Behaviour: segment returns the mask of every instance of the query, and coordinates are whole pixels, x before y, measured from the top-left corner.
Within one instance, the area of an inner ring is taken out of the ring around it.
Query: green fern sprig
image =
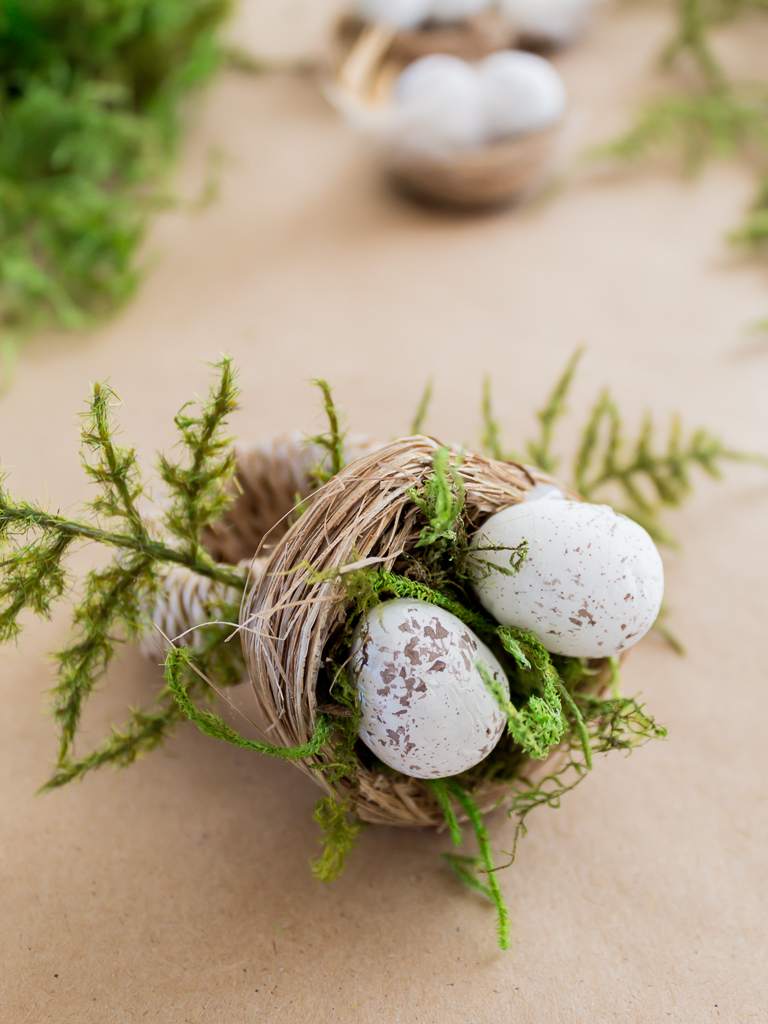
[[[768,467],[768,457],[759,454],[740,452],[727,447],[718,437],[701,427],[685,435],[678,417],[673,417],[665,438],[658,442],[652,416],[646,415],[634,440],[628,441],[618,406],[607,390],[598,397],[581,430],[569,477],[574,488],[587,500],[614,504],[617,497],[625,502],[622,511],[638,522],[660,543],[675,543],[663,526],[661,516],[664,509],[679,506],[692,490],[695,469],[718,479],[726,462],[746,462]],[[549,471],[556,469],[560,461],[555,452],[557,438],[554,427],[565,413],[567,399],[581,351],[577,350],[537,418],[540,424],[540,435],[526,444],[530,457],[542,459]],[[483,403],[484,424],[492,414],[486,393]]]
[[[187,403],[176,416],[174,422],[180,434],[184,454],[181,460],[173,462],[161,453],[157,468],[173,499],[171,505],[164,513],[163,522],[166,530],[181,541],[181,549],[192,564],[213,564],[200,540],[203,530],[222,515],[230,499],[223,485],[234,474],[236,455],[231,439],[223,435],[220,428],[237,406],[239,394],[231,361],[227,359],[216,365],[218,378],[208,400],[197,415],[185,412],[194,403]]]
[[[667,539],[657,517],[661,508],[679,506],[692,489],[692,471],[697,468],[713,478],[721,478],[721,464],[728,461],[751,462],[768,466],[768,459],[762,456],[739,452],[727,448],[716,436],[701,428],[685,436],[678,417],[673,417],[665,439],[660,446],[655,445],[653,418],[647,415],[634,442],[627,442],[623,439],[621,420],[617,407],[606,391],[597,402],[585,429],[574,465],[574,485],[586,500],[598,501],[606,497],[611,486],[619,488],[628,504],[623,511],[643,524],[657,539]],[[601,440],[601,427],[607,428]]]
[[[760,248],[768,237],[766,186],[768,171],[768,86],[764,83],[742,83],[729,76],[715,54],[712,44],[713,33],[724,21],[732,21],[750,12],[768,13],[766,0],[675,0],[676,20],[674,33],[661,52],[661,63],[668,73],[693,70],[693,85],[689,73],[678,75],[676,92],[651,102],[640,112],[634,125],[621,137],[596,149],[596,155],[629,160],[644,158],[658,151],[680,152],[685,170],[689,173],[697,171],[709,156],[728,157],[740,154],[752,165],[759,180],[756,197],[742,225],[730,235],[731,241]]]
[[[544,471],[550,473],[556,471],[558,460],[552,451],[556,425],[567,412],[566,399],[584,349],[579,347],[572,356],[554,387],[546,404],[536,415],[540,425],[539,437],[527,443],[526,449],[531,462]]]
[[[329,458],[313,469],[313,474],[319,484],[323,484],[339,473],[344,466],[344,440],[346,432],[342,430],[342,416],[334,402],[330,386],[325,380],[315,379],[310,382],[319,388],[323,396],[323,403],[329,426],[327,432],[312,436],[307,440],[326,450]]]
[[[114,443],[112,421],[113,391],[107,385],[95,384],[82,428],[83,467],[99,489],[80,517],[65,517],[0,492],[0,540],[4,548],[0,586],[0,640],[16,639],[20,631],[19,617],[26,609],[48,618],[55,602],[72,594],[75,583],[65,561],[76,543],[95,540],[116,553],[107,566],[87,573],[72,613],[72,639],[56,656],[58,684],[53,689],[54,708],[61,734],[57,770],[47,785],[51,789],[104,764],[124,765],[163,740],[181,715],[172,694],[163,690],[154,706],[134,712],[125,728],[114,730],[96,750],[81,758],[74,757],[74,744],[85,703],[104,677],[120,643],[136,638],[146,628],[146,613],[161,574],[168,566],[181,565],[226,587],[241,591],[245,584],[244,573],[233,567],[215,564],[200,543],[200,531],[223,510],[226,500],[223,485],[234,469],[230,443],[222,431],[237,399],[230,359],[225,358],[213,368],[217,378],[197,417],[182,410],[176,421],[188,459],[173,463],[161,456],[160,471],[169,488],[172,503],[160,519],[159,531],[148,526],[138,508],[145,489],[134,450]],[[238,645],[223,643],[234,627],[213,627],[194,654],[200,670],[213,674],[225,684],[241,679],[243,667]],[[196,693],[206,695],[206,684],[190,670],[185,683]],[[230,605],[224,611],[230,622],[237,612]]]

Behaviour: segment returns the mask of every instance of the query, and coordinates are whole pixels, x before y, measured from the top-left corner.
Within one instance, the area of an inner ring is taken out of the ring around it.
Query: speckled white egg
[[[429,4],[428,15],[436,21],[446,23],[462,21],[478,13],[489,6],[492,0],[432,0]]]
[[[457,57],[443,54],[431,54],[415,61],[406,67],[396,80],[393,90],[390,111],[392,140],[401,147],[412,152],[434,155],[479,145],[483,139],[485,129],[484,98],[479,77],[474,67]]]
[[[504,138],[544,128],[562,119],[567,109],[567,93],[562,78],[551,63],[538,55],[518,50],[507,50],[494,53],[483,59],[476,67],[484,97],[484,107],[487,137],[491,139]]]
[[[439,778],[458,774],[483,760],[493,750],[507,722],[475,664],[481,660],[508,694],[508,681],[497,659],[482,641],[454,615],[429,603],[400,598],[374,607],[355,630],[349,667],[361,700],[360,739],[386,764],[408,776],[419,778]]]
[[[574,40],[582,30],[589,17],[594,0],[501,0],[502,7],[518,31],[556,46],[567,44]]]
[[[663,596],[663,569],[660,555],[646,530],[608,506],[572,501],[536,501],[512,505],[489,518],[473,537],[473,546],[489,544],[511,548],[528,541],[528,555],[514,579],[492,570],[485,576],[479,573],[474,587],[480,602],[499,623],[532,631],[550,652],[577,657],[610,657],[634,645],[652,626],[658,614]],[[483,551],[479,557],[508,567],[509,558],[505,551]]]
[[[415,27],[428,17],[429,0],[357,0],[356,9],[364,20],[371,23],[383,23],[397,29],[409,29]]]

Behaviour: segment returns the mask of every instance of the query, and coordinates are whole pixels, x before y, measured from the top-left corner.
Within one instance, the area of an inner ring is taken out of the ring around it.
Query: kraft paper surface
[[[13,1024],[262,1024],[465,1024],[562,1024],[768,1021],[768,768],[766,667],[768,475],[754,467],[732,466],[721,483],[699,478],[694,499],[666,522],[683,547],[665,555],[669,623],[688,649],[683,658],[652,634],[627,659],[623,682],[669,730],[669,740],[598,758],[593,774],[555,810],[535,811],[514,866],[498,875],[514,920],[514,946],[505,954],[495,945],[493,908],[455,883],[439,856],[451,847],[447,834],[373,826],[365,831],[340,880],[322,885],[309,872],[320,834],[310,815],[320,791],[294,768],[209,739],[187,723],[167,746],[123,772],[101,771],[62,791],[35,797],[55,758],[56,737],[45,694],[54,681],[45,653],[64,645],[69,627],[65,608],[49,623],[31,622],[18,647],[0,654],[3,707],[0,861],[0,1020]],[[0,453],[11,491],[65,510],[91,494],[78,459],[79,420],[92,380],[109,380],[121,398],[121,436],[149,467],[155,452],[173,443],[173,415],[184,402],[208,388],[208,363],[227,350],[241,368],[242,404],[231,425],[243,440],[295,427],[313,433],[322,423],[312,376],[328,378],[351,427],[385,439],[406,433],[428,378],[435,390],[426,430],[445,440],[477,444],[483,378],[491,374],[498,414],[510,447],[533,434],[536,412],[575,347],[587,345],[561,444],[568,451],[592,401],[607,384],[633,430],[648,409],[662,427],[676,411],[689,427],[705,425],[735,448],[768,452],[768,349],[745,325],[768,316],[766,268],[737,259],[724,240],[751,198],[752,180],[737,163],[714,163],[691,182],[671,168],[616,173],[582,155],[626,126],[638,104],[661,87],[652,64],[669,28],[663,10],[622,5],[601,12],[581,43],[556,58],[572,96],[571,159],[556,187],[525,207],[476,216],[447,215],[411,204],[388,189],[373,151],[327,106],[311,76],[223,74],[196,107],[174,186],[188,202],[157,217],[145,246],[146,277],[132,304],[92,335],[39,338],[23,350],[12,389],[0,402]],[[320,54],[331,11],[328,4],[244,2],[230,33],[240,46],[281,59]],[[160,670],[127,648],[87,712],[81,752],[158,687]],[[732,36],[723,45],[743,69],[758,67],[768,39]],[[497,857],[511,847],[514,825],[501,811],[487,819]],[[213,173],[218,193],[201,211],[189,209]],[[243,684],[234,699],[248,714],[250,690]],[[87,569],[93,553],[83,548],[75,564]]]

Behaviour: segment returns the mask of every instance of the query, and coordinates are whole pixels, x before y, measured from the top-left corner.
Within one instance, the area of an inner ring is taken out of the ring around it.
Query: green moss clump
[[[0,11],[0,333],[7,349],[32,329],[43,326],[83,327],[124,300],[137,284],[135,254],[148,213],[161,200],[157,179],[181,132],[183,99],[218,68],[221,55],[214,36],[229,7],[229,0],[1,0]]]

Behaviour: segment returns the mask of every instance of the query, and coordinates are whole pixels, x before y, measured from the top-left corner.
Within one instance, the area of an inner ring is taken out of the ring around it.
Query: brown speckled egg
[[[514,505],[491,516],[473,537],[472,546],[501,545],[512,548],[527,540],[529,546],[527,558],[515,578],[493,571],[478,573],[474,589],[483,605],[499,623],[532,631],[550,652],[577,657],[606,657],[615,655],[635,644],[652,626],[658,614],[663,596],[663,566],[658,552],[649,535],[638,524],[604,505],[565,501],[536,501]],[[477,557],[509,567],[509,555],[504,551],[482,551]]]
[[[484,643],[454,615],[432,604],[402,598],[375,606],[360,623],[353,638],[350,666],[361,700],[362,714],[358,735],[381,761],[406,775],[418,778],[439,778],[458,774],[483,760],[496,745],[507,721],[475,664],[481,660],[508,695],[508,681],[498,661]]]

